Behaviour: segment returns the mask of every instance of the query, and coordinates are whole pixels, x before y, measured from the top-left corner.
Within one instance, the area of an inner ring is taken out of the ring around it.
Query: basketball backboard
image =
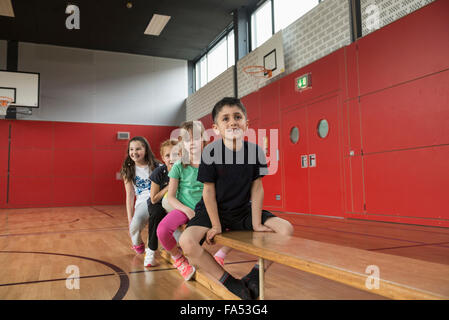
[[[257,64],[262,66],[266,69],[272,70],[272,77],[275,77],[281,73],[285,71],[284,55],[283,44],[282,31],[279,31],[259,47],[256,49],[257,53]]]
[[[265,85],[271,80],[285,71],[283,42],[282,29],[265,42],[247,55],[238,61],[238,93],[240,97],[244,96],[250,93],[258,90]]]
[[[3,71],[0,70],[0,96],[5,96],[14,99],[10,106],[34,108],[39,108],[39,92],[40,74],[38,73],[21,72]]]

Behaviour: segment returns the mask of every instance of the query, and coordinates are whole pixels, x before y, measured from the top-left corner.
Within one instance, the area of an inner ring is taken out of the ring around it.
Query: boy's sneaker
[[[195,272],[195,268],[189,264],[188,260],[183,256],[182,256],[174,262],[174,266],[178,269],[185,281],[187,281],[191,279]]]
[[[132,247],[137,254],[143,254],[145,251],[145,246],[143,242],[142,244],[138,245],[133,245]]]
[[[223,267],[224,265],[224,258],[218,257],[219,256],[214,256],[214,258],[217,262],[218,263]]]
[[[242,280],[245,284],[247,288],[248,288],[251,295],[251,299],[256,300],[258,297],[259,299],[259,278],[257,275],[256,277],[247,275],[248,276],[243,277]]]
[[[225,272],[223,276],[219,280],[228,290],[239,297],[243,300],[250,300],[252,299],[252,295],[243,280],[236,279],[229,274],[230,273]]]
[[[157,263],[155,257],[155,251],[152,250],[148,248],[145,249],[144,267],[153,267],[157,265]]]

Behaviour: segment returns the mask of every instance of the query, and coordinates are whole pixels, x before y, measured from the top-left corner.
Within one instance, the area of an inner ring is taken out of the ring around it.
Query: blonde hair
[[[203,147],[202,145],[203,149],[207,143],[203,138],[205,137],[205,130],[204,126],[201,121],[186,121],[182,123],[181,124],[179,128],[180,129],[180,133],[177,139],[181,142],[187,138],[190,138],[191,134],[195,137],[195,133],[199,128],[200,130],[200,136],[203,142]],[[185,150],[183,144],[181,147],[182,153],[181,160],[183,167],[186,167],[190,162],[189,155],[189,151]]]
[[[168,139],[164,141],[160,144],[160,153],[162,160],[164,156],[163,153],[164,148],[176,146],[178,143],[179,142],[174,140]]]

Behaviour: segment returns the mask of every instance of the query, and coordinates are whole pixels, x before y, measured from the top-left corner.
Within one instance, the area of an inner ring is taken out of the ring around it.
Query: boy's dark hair
[[[246,109],[242,103],[240,99],[232,97],[226,97],[216,103],[212,111],[212,117],[214,124],[215,122],[218,114],[224,106],[228,105],[229,106],[236,106],[242,111],[245,116],[245,118],[247,118],[247,114]]]

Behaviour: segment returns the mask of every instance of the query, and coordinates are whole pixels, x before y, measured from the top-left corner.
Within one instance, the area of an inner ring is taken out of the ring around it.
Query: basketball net
[[[253,65],[249,66],[243,67],[243,72],[245,72],[251,79],[254,85],[255,91],[258,91],[262,84],[268,79],[272,77],[272,70],[267,69],[262,66]]]
[[[9,107],[13,100],[12,98],[4,96],[0,96],[0,116],[6,116],[8,107]]]

